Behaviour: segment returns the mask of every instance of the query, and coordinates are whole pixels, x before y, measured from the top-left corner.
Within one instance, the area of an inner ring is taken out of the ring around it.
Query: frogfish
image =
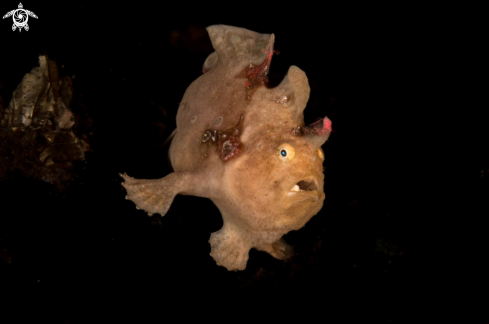
[[[321,147],[327,140],[332,130],[331,121],[326,116],[305,127],[303,112],[310,95],[310,87],[305,73],[296,66],[291,66],[281,83],[272,89],[267,87],[271,61],[274,54],[274,34],[262,34],[242,28],[222,25],[206,27],[215,52],[209,55],[203,65],[203,73],[186,90],[179,106],[176,118],[176,127],[169,149],[169,160],[174,171],[161,179],[138,179],[122,174],[128,199],[150,215],[157,213],[165,215],[177,194],[209,198],[218,207],[223,219],[223,227],[210,235],[211,255],[217,264],[231,270],[245,270],[251,248],[267,252],[277,259],[286,260],[293,255],[292,247],[284,241],[283,236],[290,231],[300,229],[322,208],[325,197],[323,165],[324,153]]]

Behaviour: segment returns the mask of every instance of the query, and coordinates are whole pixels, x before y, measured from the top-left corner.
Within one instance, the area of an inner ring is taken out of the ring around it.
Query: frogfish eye
[[[282,143],[278,148],[277,153],[278,151],[278,156],[284,161],[289,161],[294,158],[295,152],[295,151],[294,147],[289,144],[285,143]]]

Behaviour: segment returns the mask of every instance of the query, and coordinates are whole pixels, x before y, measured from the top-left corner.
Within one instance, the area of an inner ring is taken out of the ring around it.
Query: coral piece
[[[24,176],[38,178],[54,184],[61,185],[73,178],[73,161],[83,161],[85,157],[82,143],[71,129],[75,122],[73,112],[69,109],[73,95],[73,85],[70,77],[58,78],[58,70],[56,64],[45,56],[40,56],[39,61],[41,66],[33,68],[31,72],[25,75],[22,81],[14,92],[11,101],[5,109],[0,105],[0,139],[2,139],[0,147],[0,178],[20,171]]]

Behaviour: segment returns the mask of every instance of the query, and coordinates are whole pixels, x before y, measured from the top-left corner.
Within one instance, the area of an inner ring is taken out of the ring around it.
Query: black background
[[[229,7],[208,3],[199,8],[189,4],[165,6],[144,2],[104,5],[84,1],[65,4],[23,2],[24,8],[35,12],[39,19],[29,18],[30,31],[11,32],[11,18],[0,21],[0,93],[6,105],[23,76],[38,64],[38,56],[45,53],[60,66],[60,76],[74,76],[75,96],[72,108],[77,116],[76,132],[89,134],[91,152],[86,152],[86,164],[76,180],[62,191],[45,182],[20,176],[0,181],[0,249],[0,286],[5,297],[24,306],[23,312],[6,311],[4,315],[46,317],[53,323],[92,323],[123,322],[130,313],[138,318],[164,319],[168,313],[182,309],[181,317],[217,318],[229,309],[223,302],[234,303],[235,318],[265,308],[270,315],[300,314],[304,318],[314,314],[321,320],[346,321],[356,318],[378,322],[432,322],[459,312],[487,323],[487,236],[484,232],[489,188],[489,161],[487,151],[487,49],[479,37],[479,26],[463,24],[452,16],[425,8],[356,7],[352,8],[318,7],[305,3],[296,6],[232,3]],[[246,271],[228,272],[210,257],[209,235],[223,224],[217,208],[207,199],[178,195],[166,217],[149,217],[126,199],[118,173],[125,172],[136,178],[159,178],[169,173],[163,142],[175,126],[176,109],[187,86],[200,75],[203,61],[213,50],[204,27],[214,24],[233,25],[276,36],[275,48],[280,51],[271,65],[271,86],[278,84],[291,64],[306,71],[312,92],[305,114],[306,125],[325,115],[333,121],[333,133],[325,146],[325,207],[304,228],[285,237],[298,254],[289,262],[278,261],[264,253],[252,250]],[[2,1],[1,15],[17,7],[18,3]],[[207,307],[207,313],[196,313],[197,306]],[[471,308],[465,310],[463,301],[471,300]]]

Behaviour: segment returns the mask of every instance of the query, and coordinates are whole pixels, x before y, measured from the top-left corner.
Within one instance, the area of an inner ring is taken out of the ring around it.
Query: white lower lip
[[[297,191],[293,190],[292,190],[287,193],[288,196],[300,194],[316,194],[319,192],[315,190],[310,191],[302,190]]]
[[[291,198],[292,199],[296,199],[293,201],[297,201],[297,199],[299,199],[298,201],[307,200],[311,199],[314,200],[318,200],[320,196],[319,192],[317,191],[306,191],[302,190],[298,192],[296,191],[289,191],[286,196]]]

